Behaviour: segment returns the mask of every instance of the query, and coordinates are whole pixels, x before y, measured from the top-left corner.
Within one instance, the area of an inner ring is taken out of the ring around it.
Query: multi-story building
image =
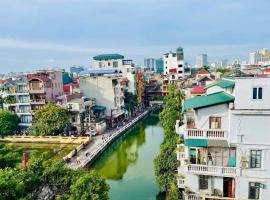
[[[156,59],[155,62],[156,62],[155,67],[155,73],[163,73],[164,67],[164,63],[162,58],[158,58],[160,59]]]
[[[208,64],[207,58],[207,54],[201,54],[196,57],[196,62],[197,68],[202,68],[207,66]]]
[[[93,69],[98,69],[107,70],[116,69],[119,71],[121,71],[121,75],[124,77],[127,77],[129,81],[129,92],[135,93],[135,80],[134,82],[135,74],[135,65],[134,65],[132,60],[130,59],[124,59],[124,56],[119,54],[101,54],[103,55],[98,55],[93,57],[94,62],[93,63]]]
[[[61,71],[47,70],[42,70],[44,71],[39,71],[35,73],[27,75],[29,85],[29,89],[31,108],[32,111],[42,107],[46,102],[47,101],[56,101],[58,96],[64,95],[63,94],[63,84],[62,73]]]
[[[257,52],[251,52],[249,55],[249,64],[254,65],[258,64],[259,60],[260,60],[259,55],[259,53]]]
[[[154,58],[147,58],[145,59],[144,60],[144,68],[148,69],[149,70],[154,71],[155,69],[156,63]]]
[[[177,157],[180,162],[177,179],[179,188],[183,189],[184,198],[193,200],[202,199],[258,199],[265,200],[269,199],[270,193],[269,186],[270,188],[270,137],[268,137],[268,128],[267,124],[270,123],[270,78],[263,78],[241,77],[224,80],[219,81],[207,87],[207,94],[203,96],[186,99],[183,105],[184,121],[184,125],[180,126],[179,121],[177,121],[176,130],[184,139],[184,144],[179,145]]]
[[[123,111],[124,104],[123,93],[122,88],[120,83],[121,73],[116,69],[109,69],[105,70],[87,70],[80,73],[80,90],[83,95],[88,98],[96,98],[96,109],[101,110],[105,110],[106,119],[112,123],[112,126],[116,122],[124,117],[124,109]]]
[[[30,97],[28,87],[28,80],[23,76],[15,78],[11,79],[8,79],[3,82],[0,87],[0,95],[4,100],[3,108],[10,111],[17,113],[20,119],[20,124],[19,122],[20,130],[21,132],[25,132],[26,129],[30,126],[31,126],[32,118],[30,102]]]
[[[70,69],[70,73],[73,74],[77,75],[78,74],[83,71],[84,71],[84,66],[71,66]]]
[[[181,79],[185,77],[185,70],[184,56],[184,52],[182,47],[178,47],[180,48],[177,48],[176,53],[170,52],[165,54],[163,58],[164,64],[164,75],[168,76],[170,81],[174,82],[173,81]]]

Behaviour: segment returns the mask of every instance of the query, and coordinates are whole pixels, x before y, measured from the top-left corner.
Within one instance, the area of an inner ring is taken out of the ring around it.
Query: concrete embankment
[[[91,143],[84,148],[77,152],[77,155],[70,160],[67,164],[71,169],[75,169],[82,168],[86,166],[96,160],[101,153],[106,150],[107,147],[115,140],[119,137],[125,132],[133,126],[141,119],[145,117],[149,112],[149,110],[146,111],[140,114],[129,122],[118,129],[111,132],[106,133],[104,136],[99,136],[95,138],[92,139]]]

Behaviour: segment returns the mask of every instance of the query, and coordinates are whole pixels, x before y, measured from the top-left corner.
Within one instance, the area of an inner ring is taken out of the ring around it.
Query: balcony
[[[237,198],[222,197],[214,196],[205,195],[193,194],[184,194],[184,200],[237,200]]]
[[[185,139],[222,139],[226,140],[228,136],[228,132],[226,130],[218,129],[208,129],[204,130],[202,129],[185,129],[184,131]]]
[[[233,167],[229,167],[215,166],[204,165],[192,164],[186,164],[188,165],[184,166],[186,172],[202,175],[209,175],[218,176],[231,177],[235,177],[237,174],[237,168]]]
[[[45,102],[45,99],[31,99],[30,102],[32,104],[39,105],[41,105],[45,104],[46,100]]]
[[[29,89],[29,93],[32,94],[41,94],[45,93],[45,91],[44,87],[30,87]]]

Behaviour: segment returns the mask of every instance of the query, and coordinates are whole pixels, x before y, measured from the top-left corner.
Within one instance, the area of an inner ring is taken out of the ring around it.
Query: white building
[[[32,117],[30,99],[28,81],[24,76],[16,78],[6,80],[1,86],[0,84],[0,95],[4,100],[3,108],[5,109],[16,113],[20,119],[20,123],[19,124],[21,133],[26,131],[28,127],[32,125]]]
[[[259,55],[259,53],[257,52],[251,52],[249,55],[249,64],[253,65],[258,64],[259,60],[260,60]]]
[[[217,82],[207,87],[207,95],[190,99],[186,99],[183,106],[184,118],[184,125],[179,127],[179,120],[176,125],[176,131],[180,134],[184,136],[184,144],[178,146],[184,150],[177,153],[177,157],[180,162],[178,181],[178,187],[184,189],[184,198],[193,200],[202,199],[220,199],[253,199],[268,200],[270,195],[270,138],[267,124],[270,124],[270,78],[249,78],[238,78],[223,80]]]
[[[80,73],[80,89],[84,96],[88,98],[95,98],[97,106],[106,108],[105,111],[106,118],[110,119],[115,120],[124,114],[123,105],[124,107],[124,102],[122,88],[119,82],[121,76],[118,70],[110,69],[112,70],[88,70]]]
[[[201,54],[196,57],[196,62],[197,68],[202,68],[208,65],[207,56],[207,54]]]
[[[164,62],[164,75],[168,76],[170,81],[172,81],[184,78],[185,76],[185,69],[184,54],[183,49],[184,48],[180,47],[178,49],[177,47],[176,53],[171,52],[164,54],[163,60]]]
[[[135,94],[135,80],[134,82],[135,74],[135,65],[134,65],[132,60],[128,59],[124,59],[124,56],[119,54],[103,54],[92,57],[94,61],[93,64],[93,69],[103,69],[105,70],[116,69],[122,72],[121,74],[123,77],[127,77],[129,81],[129,92],[133,92],[131,93]]]

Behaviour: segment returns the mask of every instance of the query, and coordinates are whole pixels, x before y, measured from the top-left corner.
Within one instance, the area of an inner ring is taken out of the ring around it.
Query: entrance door
[[[235,194],[234,179],[232,178],[224,177],[223,180],[223,189],[224,197],[234,198]]]

